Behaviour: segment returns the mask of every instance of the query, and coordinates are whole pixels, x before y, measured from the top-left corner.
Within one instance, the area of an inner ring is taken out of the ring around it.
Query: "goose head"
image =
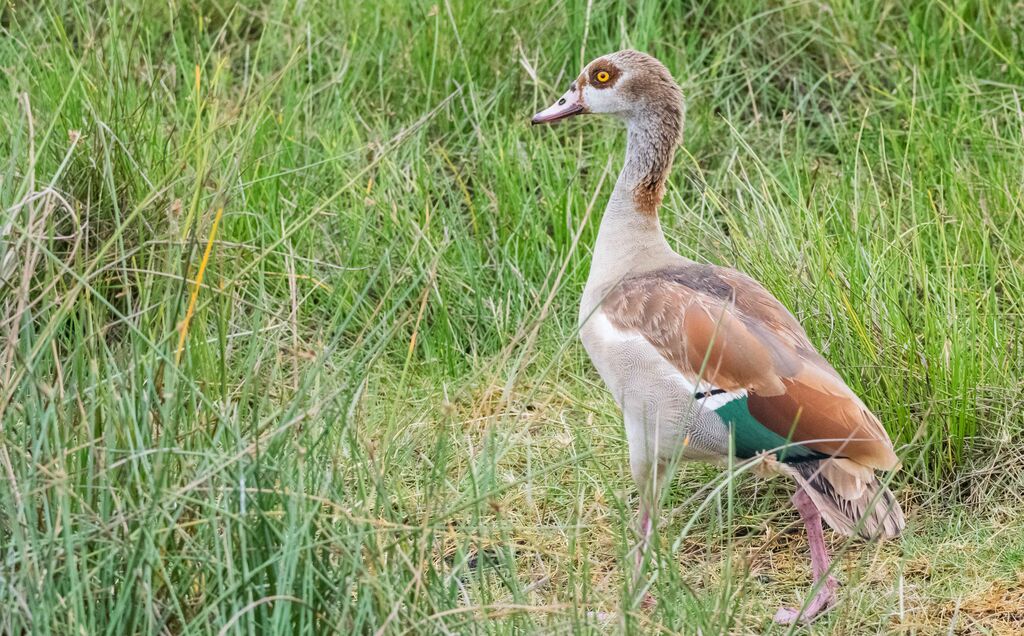
[[[679,87],[665,66],[652,56],[633,50],[623,50],[596,58],[588,64],[560,98],[548,108],[535,114],[532,119],[533,124],[551,123],[580,114],[610,114],[623,119],[628,123],[646,123],[666,128],[666,132],[677,135],[681,129],[683,112],[683,100]]]
[[[570,85],[569,90],[550,107],[533,116],[532,124],[550,123],[581,114],[609,114],[625,121],[628,132],[626,159],[619,181],[631,191],[635,209],[642,214],[654,216],[664,196],[666,179],[671,168],[675,149],[681,140],[684,115],[684,104],[680,88],[664,65],[649,55],[633,50],[624,50],[594,59]]]

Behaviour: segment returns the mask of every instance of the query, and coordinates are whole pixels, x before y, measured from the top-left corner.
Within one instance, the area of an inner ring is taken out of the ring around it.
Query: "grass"
[[[785,484],[730,477],[703,466],[684,466],[664,504],[658,544],[644,575],[660,602],[642,610],[629,571],[634,499],[620,417],[575,338],[576,308],[600,214],[619,165],[625,137],[613,122],[590,121],[537,130],[527,124],[593,56],[627,46],[648,50],[672,68],[688,98],[687,131],[662,215],[671,243],[685,256],[745,269],[777,295],[890,430],[905,464],[895,483],[911,522],[905,539],[879,547],[833,540],[844,602],[810,633],[1020,633],[1022,618],[1024,330],[1024,15],[1012,1],[691,3],[532,0],[407,2],[72,0],[6,3],[0,11],[0,553],[0,632],[15,634],[168,633],[787,633],[767,622],[777,605],[801,602],[809,584],[803,539],[793,532]]]

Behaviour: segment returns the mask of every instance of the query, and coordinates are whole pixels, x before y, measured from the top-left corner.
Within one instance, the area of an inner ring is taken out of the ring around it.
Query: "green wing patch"
[[[778,460],[793,463],[827,458],[828,456],[801,445],[793,443],[761,424],[749,411],[747,395],[728,402],[715,411],[731,429],[735,440],[735,455],[746,460],[768,450],[777,449],[775,455]]]

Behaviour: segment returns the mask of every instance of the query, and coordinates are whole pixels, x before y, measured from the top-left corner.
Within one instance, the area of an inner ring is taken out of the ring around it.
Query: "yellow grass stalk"
[[[205,271],[207,267],[220,220],[223,213],[223,206],[221,206],[216,213],[194,284],[186,314],[179,327],[179,339],[174,363],[179,364],[184,347],[189,325],[194,312]]]

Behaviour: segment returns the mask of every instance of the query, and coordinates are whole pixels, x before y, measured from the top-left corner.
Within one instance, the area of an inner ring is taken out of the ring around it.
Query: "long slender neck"
[[[670,171],[681,127],[681,111],[644,113],[628,120],[626,158],[602,219],[595,247],[589,282],[597,284],[620,278],[631,271],[637,271],[656,265],[674,254],[664,237],[658,217],[658,208],[664,195],[665,182]]]

